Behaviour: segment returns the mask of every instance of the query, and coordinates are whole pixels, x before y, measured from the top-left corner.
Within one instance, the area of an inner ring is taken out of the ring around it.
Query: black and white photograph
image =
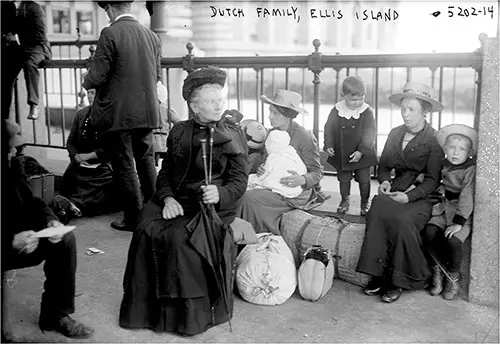
[[[499,255],[500,214],[499,1],[477,0],[439,1],[411,0],[278,0],[48,1],[0,0],[2,44],[0,55],[2,134],[1,193],[2,343],[463,343],[496,343],[500,342]]]

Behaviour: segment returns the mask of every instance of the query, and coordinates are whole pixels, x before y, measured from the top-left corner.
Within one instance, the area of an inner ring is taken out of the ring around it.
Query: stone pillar
[[[163,1],[153,2],[153,14],[150,21],[150,29],[159,34],[167,34],[167,27],[166,16],[167,12],[166,7],[166,2]]]
[[[499,158],[499,47],[498,38],[489,38],[481,34],[480,39],[484,54],[481,81],[479,132],[474,213],[471,246],[471,281],[469,287],[469,301],[481,304],[499,306]]]

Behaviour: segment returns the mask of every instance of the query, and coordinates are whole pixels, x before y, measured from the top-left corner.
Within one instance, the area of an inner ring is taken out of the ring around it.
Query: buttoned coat
[[[154,129],[159,127],[159,102],[155,83],[161,79],[161,45],[159,37],[152,31],[141,24],[131,16],[124,16],[113,22],[110,26],[103,29],[99,38],[94,58],[90,69],[84,80],[83,86],[87,89],[96,88],[96,95],[92,110],[92,116],[95,126],[113,131],[142,128]]]

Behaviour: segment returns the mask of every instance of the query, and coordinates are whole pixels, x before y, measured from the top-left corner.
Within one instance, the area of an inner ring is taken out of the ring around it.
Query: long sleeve
[[[163,205],[164,199],[169,196],[174,196],[173,171],[174,166],[173,149],[173,137],[177,136],[176,131],[179,130],[179,125],[174,125],[167,139],[167,153],[165,158],[163,159],[161,169],[158,174],[156,182],[156,193],[155,198],[158,205]]]
[[[157,81],[161,81],[162,79],[161,61],[162,55],[162,51],[161,42],[158,42],[157,61],[156,67],[157,71]]]
[[[363,120],[362,136],[361,141],[358,145],[357,150],[365,155],[367,155],[373,150],[374,144],[376,137],[376,128],[375,121],[372,110],[369,108],[361,115],[364,117]]]
[[[324,149],[330,148],[334,148],[334,121],[333,119],[335,115],[336,117],[336,112],[335,108],[333,108],[330,113],[324,127]]]
[[[218,186],[219,197],[220,199],[218,209],[223,210],[229,208],[233,208],[236,202],[242,197],[246,190],[248,180],[247,167],[247,154],[239,154],[235,155],[229,156],[225,172],[223,176],[224,181],[222,185]]]
[[[475,166],[471,166],[465,171],[465,175],[461,186],[461,190],[460,195],[458,201],[458,205],[456,213],[453,219],[453,223],[463,225],[471,215],[473,211],[474,203],[474,185],[476,170]]]
[[[412,190],[407,193],[408,198],[410,202],[424,198],[434,191],[435,191],[439,184],[441,177],[441,171],[442,161],[444,154],[434,135],[432,138],[429,138],[430,152],[426,165],[424,173],[424,178],[423,182]]]
[[[108,75],[112,67],[114,55],[113,46],[113,38],[108,27],[102,30],[98,41],[96,50],[92,65],[88,73],[84,79],[83,86],[86,90],[98,87],[106,83],[108,79]]]
[[[319,183],[323,176],[322,167],[320,161],[319,148],[318,143],[316,138],[312,133],[302,139],[298,150],[297,151],[307,168],[308,172],[304,175],[306,182],[303,189],[310,189],[315,185]]]
[[[389,162],[392,155],[397,153],[392,150],[392,142],[395,138],[395,132],[393,128],[389,134],[385,145],[384,146],[380,159],[378,169],[378,178],[380,185],[385,181],[391,181],[391,173],[392,167],[389,166]]]
[[[67,141],[66,145],[69,155],[69,156],[72,161],[74,160],[74,156],[79,153],[78,144],[78,139],[80,131],[80,119],[82,114],[82,110],[77,112],[77,114],[74,119],[72,125]]]

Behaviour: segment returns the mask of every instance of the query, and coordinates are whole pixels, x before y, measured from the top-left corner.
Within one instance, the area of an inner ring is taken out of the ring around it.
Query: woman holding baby
[[[303,127],[293,120],[300,113],[307,112],[299,107],[302,99],[298,93],[282,89],[277,89],[273,99],[261,95],[262,102],[269,104],[269,117],[273,130],[285,131],[290,137],[290,144],[296,151],[306,168],[306,173],[301,174],[294,170],[289,170],[278,180],[283,187],[294,188],[299,187],[303,190],[295,197],[287,197],[268,188],[248,190],[244,195],[236,212],[237,216],[251,223],[257,233],[264,232],[270,232],[274,234],[279,234],[279,221],[282,214],[296,208],[305,208],[312,200],[314,193],[313,189],[318,186],[323,176],[318,145],[316,137]],[[257,175],[263,175],[266,171],[261,166]]]

